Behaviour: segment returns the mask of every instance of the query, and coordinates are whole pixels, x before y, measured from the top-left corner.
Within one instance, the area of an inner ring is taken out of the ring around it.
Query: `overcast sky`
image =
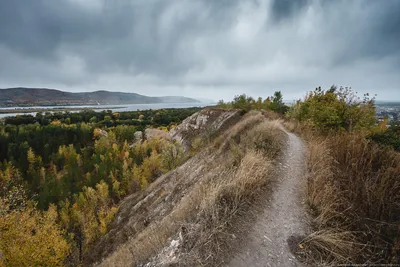
[[[54,88],[70,91],[87,91],[102,90],[133,92],[148,95],[179,95],[230,100],[235,94],[244,93],[254,96],[267,96],[280,89],[287,100],[304,96],[306,91],[318,86],[327,87],[334,84],[353,87],[358,92],[378,93],[378,100],[400,100],[400,0],[173,0],[0,0],[0,88],[21,86]]]

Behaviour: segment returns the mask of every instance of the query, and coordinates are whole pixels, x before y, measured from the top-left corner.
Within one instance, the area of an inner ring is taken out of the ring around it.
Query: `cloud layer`
[[[321,0],[197,0],[58,0],[15,0],[0,2],[0,87],[22,86],[37,87],[50,87],[73,91],[82,91],[103,89],[134,92],[150,95],[179,95],[230,99],[235,94],[244,92],[256,96],[268,96],[275,90],[282,90],[286,99],[304,96],[306,91],[318,86],[329,86],[334,83],[340,85],[351,86],[358,91],[377,93],[379,99],[400,99],[400,0],[371,1]]]

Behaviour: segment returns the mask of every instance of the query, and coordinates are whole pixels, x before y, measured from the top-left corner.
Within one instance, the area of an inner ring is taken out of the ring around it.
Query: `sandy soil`
[[[290,252],[299,248],[299,242],[303,236],[307,233],[309,228],[307,214],[305,210],[305,204],[302,192],[305,183],[304,168],[304,147],[301,140],[294,134],[287,132],[288,136],[288,144],[285,151],[285,155],[278,172],[279,180],[273,189],[272,197],[267,203],[262,214],[258,218],[249,234],[245,243],[233,259],[227,266],[232,267],[284,266],[288,267],[293,266],[303,266],[303,264]]]

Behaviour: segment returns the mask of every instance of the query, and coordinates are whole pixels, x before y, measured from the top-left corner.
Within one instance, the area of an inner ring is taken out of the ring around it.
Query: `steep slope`
[[[112,92],[106,91],[85,92],[77,93],[65,92],[53,89],[39,88],[23,88],[14,88],[0,89],[0,106],[38,106],[53,105],[57,106],[64,105],[102,105],[133,104],[156,103],[193,103],[200,102],[195,99],[177,96],[159,97],[150,97],[133,93]]]
[[[180,201],[190,187],[194,186],[198,180],[202,177],[204,169],[207,169],[212,166],[216,167],[218,163],[215,160],[211,166],[208,161],[213,159],[205,157],[204,151],[187,161],[184,165],[169,173],[159,178],[144,191],[138,194],[131,195],[124,200],[121,205],[120,211],[115,222],[110,231],[88,254],[88,262],[96,261],[110,254],[132,238],[137,238],[142,239],[140,235],[146,235],[150,223],[152,227],[163,219],[167,220],[168,216],[174,209],[175,204]],[[220,129],[214,129],[218,132],[231,127],[241,119],[240,112],[236,110],[204,109],[203,110],[186,119],[170,133],[172,138],[182,140],[188,150],[191,142],[197,137],[202,136],[201,132],[212,125],[218,124]],[[158,245],[141,243],[142,245],[152,247]],[[166,229],[170,226],[173,224],[166,223]],[[140,254],[147,255],[148,251]],[[149,242],[159,242],[155,240]]]
[[[184,142],[189,150],[191,141],[203,135],[201,151],[175,170],[161,177],[141,193],[132,195],[123,201],[115,221],[110,230],[85,256],[87,265],[95,262],[102,266],[184,266],[221,264],[225,258],[230,258],[229,252],[237,239],[235,236],[244,235],[251,224],[250,218],[255,217],[248,213],[260,197],[269,187],[274,175],[274,161],[285,141],[285,135],[278,123],[269,121],[259,112],[251,112],[242,118],[237,111],[227,111],[206,109],[188,119],[171,133],[173,137]],[[211,127],[211,137],[203,132]]]

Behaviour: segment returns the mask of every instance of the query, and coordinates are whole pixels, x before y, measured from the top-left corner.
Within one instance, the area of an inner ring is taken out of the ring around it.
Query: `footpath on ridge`
[[[227,266],[234,267],[247,267],[284,266],[288,267],[295,266],[303,266],[291,252],[291,246],[297,246],[300,240],[299,237],[304,236],[309,228],[306,210],[304,206],[305,201],[302,192],[305,185],[305,149],[300,138],[292,133],[285,131],[288,136],[288,142],[284,154],[283,160],[280,164],[278,175],[278,180],[272,192],[272,197],[265,207],[262,213],[258,218],[249,234],[245,244]]]

